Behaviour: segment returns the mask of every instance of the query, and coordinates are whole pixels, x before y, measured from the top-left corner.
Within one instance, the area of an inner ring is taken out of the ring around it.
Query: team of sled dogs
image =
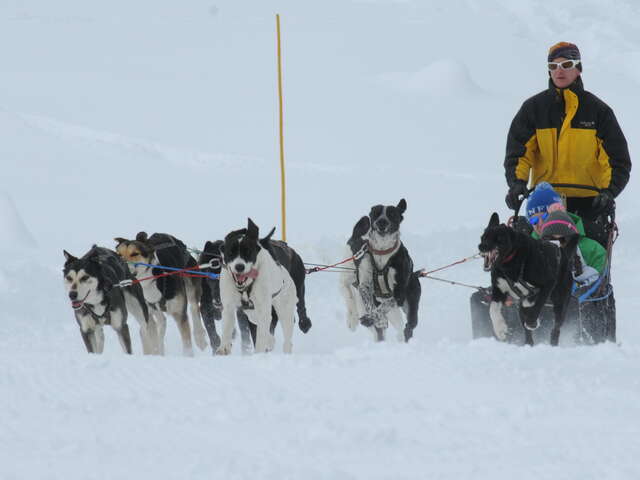
[[[125,353],[132,353],[130,334],[127,321],[129,312],[138,320],[143,354],[163,355],[167,313],[177,323],[184,355],[193,355],[192,337],[198,347],[204,350],[210,343],[213,354],[228,355],[239,330],[243,352],[268,352],[274,349],[276,325],[280,324],[283,336],[283,351],[291,354],[296,312],[300,331],[307,333],[312,325],[305,306],[305,266],[297,252],[284,242],[271,239],[275,229],[261,239],[258,227],[249,218],[247,227],[230,232],[223,240],[207,241],[196,260],[183,242],[170,234],[139,232],[134,239],[115,238],[115,251],[95,245],[80,259],[65,251],[64,283],[86,350],[90,353],[102,353],[104,345],[103,325],[112,325]],[[403,198],[397,205],[376,205],[356,223],[346,246],[347,256],[352,258],[341,273],[340,286],[346,303],[348,327],[354,330],[360,325],[368,328],[378,342],[384,340],[389,323],[395,327],[399,341],[409,341],[417,325],[421,286],[410,255],[400,239],[400,227],[407,205]],[[557,318],[551,341],[556,343],[568,299],[564,292],[568,278],[568,257],[552,246],[539,247],[536,241],[499,223],[495,213],[482,237],[479,249],[485,260],[485,267],[492,272],[493,299],[490,312],[497,339],[505,338],[501,307],[509,297],[520,298],[520,309],[528,343],[543,304],[552,296]],[[202,267],[200,271],[215,274],[207,277],[171,274],[153,265],[182,269]],[[215,323],[220,319],[223,325],[220,335]]]

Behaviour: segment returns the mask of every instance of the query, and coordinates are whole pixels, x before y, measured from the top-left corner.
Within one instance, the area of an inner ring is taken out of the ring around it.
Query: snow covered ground
[[[314,325],[309,334],[294,336],[294,355],[211,357],[209,352],[197,352],[196,358],[181,358],[177,329],[169,322],[166,358],[145,358],[134,334],[134,356],[126,359],[109,331],[103,357],[86,355],[61,282],[62,248],[80,256],[94,243],[112,248],[114,236],[132,236],[139,230],[170,232],[196,248],[253,218],[265,232],[279,221],[274,13],[282,14],[289,209],[288,240],[309,262],[328,263],[342,259],[342,246],[354,223],[373,203],[409,202],[402,235],[418,267],[436,267],[472,254],[492,210],[507,216],[502,160],[507,126],[524,99],[546,87],[546,48],[560,40],[575,41],[583,52],[585,86],[613,106],[634,155],[640,134],[640,32],[640,7],[630,1],[511,2],[506,0],[434,2],[379,0],[308,2],[285,1],[97,2],[22,0],[0,4],[0,341],[0,479],[206,478],[419,479],[635,479],[639,477],[640,433],[640,343],[637,241],[640,237],[639,190],[635,173],[617,205],[621,235],[614,257],[619,346],[515,348],[490,341],[470,341],[467,289],[425,281],[419,326],[410,345],[374,344],[365,331],[348,332],[335,274],[315,274],[307,279],[307,304]],[[454,268],[442,276],[475,284],[489,281],[477,262]]]

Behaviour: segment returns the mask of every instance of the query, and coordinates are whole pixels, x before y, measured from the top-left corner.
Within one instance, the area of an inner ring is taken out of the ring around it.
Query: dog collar
[[[507,263],[513,259],[515,257],[516,253],[514,250],[508,257],[501,261],[503,262],[500,263]]]
[[[368,242],[368,250],[372,253],[376,255],[383,256],[391,253],[397,248],[399,244],[399,240],[396,240],[395,244],[390,248],[388,249],[383,250],[379,250],[375,249],[372,247],[370,242]]]

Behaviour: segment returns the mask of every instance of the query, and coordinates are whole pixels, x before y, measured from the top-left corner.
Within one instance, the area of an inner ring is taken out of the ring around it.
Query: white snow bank
[[[411,94],[420,93],[436,98],[455,96],[476,95],[482,92],[479,86],[472,80],[469,70],[463,62],[453,59],[440,59],[415,72],[399,72],[385,73],[378,76],[378,80],[383,84],[395,90]]]
[[[637,419],[640,415],[640,380],[628,375],[640,361],[640,350],[612,346],[566,349],[509,347],[486,341],[467,344],[370,345],[341,349],[330,355],[262,355],[246,357],[179,359],[127,358],[117,354],[100,357],[58,352],[54,354],[0,353],[0,446],[0,468],[3,478],[80,478],[299,479],[497,479],[546,480],[592,478],[631,479],[640,475]]]
[[[19,213],[11,197],[4,192],[0,192],[0,249],[31,248],[36,246],[36,242],[32,235],[29,231]]]

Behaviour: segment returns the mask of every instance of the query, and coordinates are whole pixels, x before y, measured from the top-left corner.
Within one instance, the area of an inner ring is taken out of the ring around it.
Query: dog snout
[[[379,219],[376,223],[377,228],[382,231],[383,231],[387,228],[389,224],[388,220],[384,219]]]
[[[70,300],[74,301],[77,300],[78,296],[78,295],[77,291],[73,290],[69,292],[69,296]]]
[[[245,269],[245,265],[240,263],[239,263],[235,265],[235,270],[239,273],[243,272]]]

